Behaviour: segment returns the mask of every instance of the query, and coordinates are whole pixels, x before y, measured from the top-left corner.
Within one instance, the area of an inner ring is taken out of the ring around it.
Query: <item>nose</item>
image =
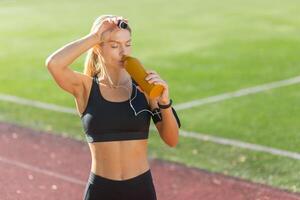
[[[125,51],[123,45],[120,49],[120,53],[121,55],[124,54]]]
[[[124,55],[130,54],[129,53],[128,51],[130,50],[126,50],[126,48],[122,45],[121,45],[119,53],[121,57]]]

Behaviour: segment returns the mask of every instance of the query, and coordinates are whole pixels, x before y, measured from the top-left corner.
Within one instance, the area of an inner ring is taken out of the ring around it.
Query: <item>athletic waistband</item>
[[[125,183],[130,184],[130,183],[134,184],[138,184],[144,182],[145,180],[149,180],[149,178],[150,178],[152,182],[152,177],[150,169],[148,169],[148,170],[139,175],[136,176],[128,179],[122,180],[115,180],[104,177],[96,174],[91,171],[88,179],[89,183],[98,185],[99,184],[123,184]]]

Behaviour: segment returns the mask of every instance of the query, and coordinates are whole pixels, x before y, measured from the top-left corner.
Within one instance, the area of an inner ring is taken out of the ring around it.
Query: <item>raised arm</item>
[[[108,29],[117,24],[117,19],[113,18],[107,18],[93,28],[89,34],[79,39],[69,43],[59,49],[50,55],[46,60],[45,64],[56,82],[61,88],[76,97],[79,93],[80,95],[83,90],[83,82],[87,75],[73,70],[68,66],[83,53],[89,49],[100,43],[102,39],[102,34]]]
[[[99,42],[97,35],[93,34],[89,34],[79,39],[69,43],[62,47],[57,50],[49,56],[46,60],[45,64],[48,70],[53,77],[56,82],[62,89],[75,96],[83,89],[83,79],[87,76],[77,71],[73,71],[69,66],[73,61],[86,51],[92,47]]]

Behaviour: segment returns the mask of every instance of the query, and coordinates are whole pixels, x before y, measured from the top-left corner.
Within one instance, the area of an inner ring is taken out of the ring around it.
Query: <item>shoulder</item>
[[[90,91],[94,77],[89,76],[80,72],[75,71],[76,75],[82,82],[83,88],[80,90],[76,92],[76,97],[80,96],[80,97],[85,93],[88,91]]]
[[[94,77],[92,76],[87,75],[79,72],[77,72],[79,77],[80,77],[84,84],[87,85],[91,84],[92,80],[93,82]]]
[[[73,70],[74,73],[77,78],[83,82],[85,82],[92,79],[94,78],[90,76],[78,71]]]

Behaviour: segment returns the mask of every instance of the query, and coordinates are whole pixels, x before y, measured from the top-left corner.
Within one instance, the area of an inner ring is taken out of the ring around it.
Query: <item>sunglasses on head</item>
[[[124,20],[118,20],[117,26],[122,29],[126,29],[128,25]]]

